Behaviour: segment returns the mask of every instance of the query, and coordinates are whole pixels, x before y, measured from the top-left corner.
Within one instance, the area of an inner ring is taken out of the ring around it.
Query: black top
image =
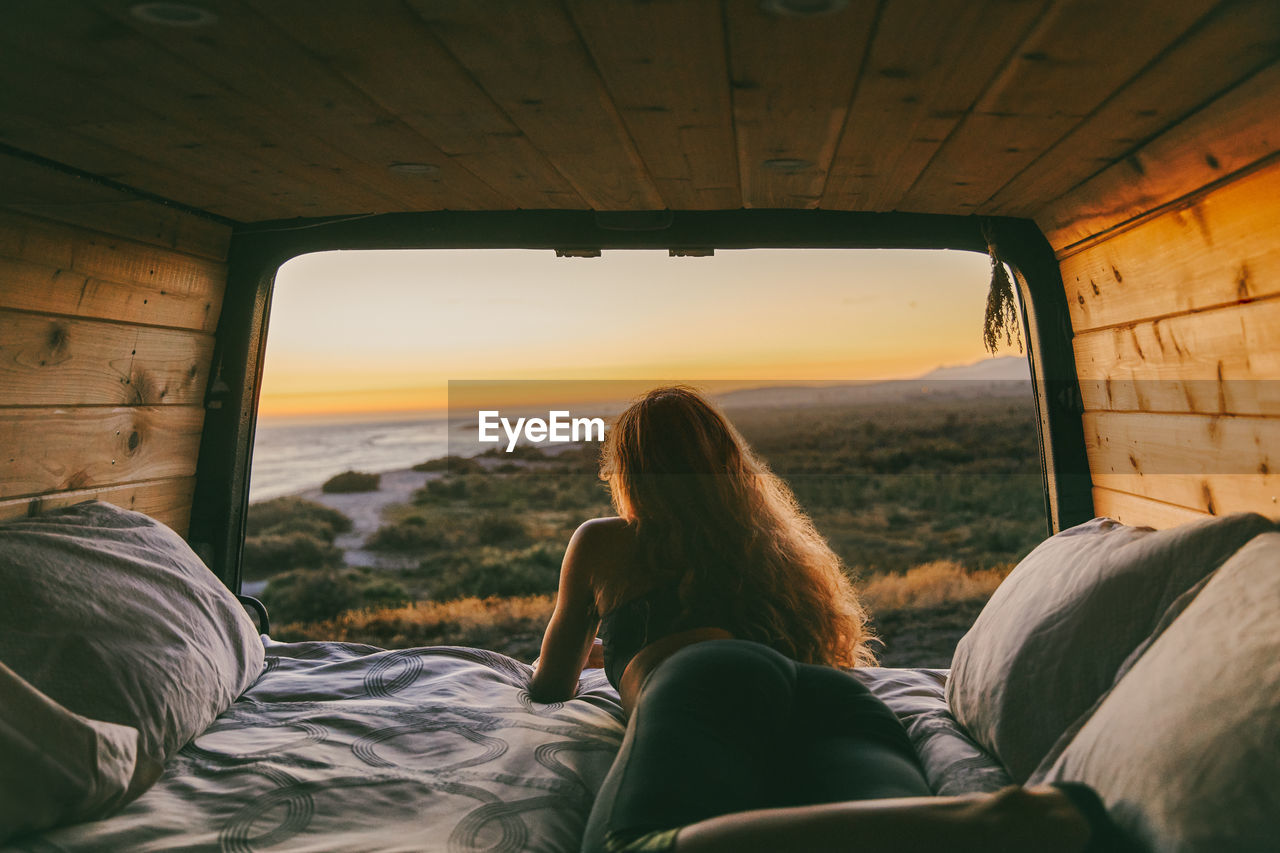
[[[626,666],[639,651],[650,643],[666,635],[694,625],[682,624],[681,609],[676,586],[668,585],[655,588],[646,593],[626,601],[601,618],[599,633],[603,643],[604,668],[607,679],[616,689],[620,689],[620,682]]]

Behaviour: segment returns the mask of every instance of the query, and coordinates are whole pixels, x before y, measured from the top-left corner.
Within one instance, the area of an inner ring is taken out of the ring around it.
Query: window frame
[[[196,551],[233,592],[239,593],[250,470],[272,293],[277,270],[291,258],[320,251],[372,249],[532,249],[589,252],[617,249],[685,250],[766,248],[945,249],[987,253],[986,228],[1014,273],[1022,300],[1022,331],[1031,366],[1048,532],[1053,533],[1093,517],[1092,485],[1084,443],[1081,399],[1072,344],[1072,327],[1059,267],[1051,247],[1033,220],[1004,217],[796,210],[580,212],[576,211],[493,211],[403,213],[239,225],[233,233],[228,260],[228,277],[205,402],[206,416],[197,465],[189,539]]]

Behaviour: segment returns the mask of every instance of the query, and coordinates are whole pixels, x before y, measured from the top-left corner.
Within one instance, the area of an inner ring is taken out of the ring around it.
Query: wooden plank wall
[[[186,535],[203,417],[203,400],[226,275],[225,262],[230,227],[17,159],[0,158],[0,406],[0,519],[32,514],[43,508],[97,498],[149,514]]]
[[[1197,518],[1249,510],[1280,518],[1280,143],[1273,106],[1280,103],[1280,64],[1261,72],[1045,208],[1036,218],[1057,251],[1075,332],[1074,346],[1085,409],[1084,425],[1097,513],[1127,522],[1162,527]]]

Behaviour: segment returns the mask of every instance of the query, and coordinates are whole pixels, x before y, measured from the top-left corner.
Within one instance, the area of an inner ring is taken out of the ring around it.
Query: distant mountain
[[[967,365],[939,367],[915,379],[876,381],[817,386],[775,386],[740,390],[718,395],[715,399],[725,408],[832,405],[880,402],[897,402],[928,397],[935,398],[963,398],[983,396],[1030,396],[1030,373],[1027,358],[1020,356],[1006,356],[986,359]]]
[[[1005,356],[984,359],[972,364],[938,367],[918,378],[922,380],[983,380],[987,381],[1016,380],[1030,381],[1029,360],[1024,356]]]

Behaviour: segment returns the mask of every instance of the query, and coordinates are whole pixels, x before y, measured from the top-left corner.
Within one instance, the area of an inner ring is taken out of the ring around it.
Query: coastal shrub
[[[294,530],[301,530],[331,541],[338,534],[352,530],[352,521],[342,513],[319,503],[296,497],[281,497],[249,505],[246,521],[246,535],[254,536],[272,532],[279,533]]]
[[[474,528],[474,537],[477,544],[488,545],[515,546],[527,544],[530,538],[526,527],[517,517],[494,514],[488,514],[478,519]]]
[[[557,468],[567,473],[579,473],[594,477],[598,474],[599,466],[601,445],[597,443],[586,443],[580,446],[569,448],[557,454],[553,458]]]
[[[242,562],[245,577],[255,579],[291,570],[311,570],[339,566],[343,564],[343,552],[326,539],[297,530],[283,533],[269,533],[257,536],[246,537]]]
[[[259,535],[286,535],[299,534],[311,537],[331,544],[336,538],[336,532],[331,525],[312,519],[303,519],[270,528]]]
[[[281,624],[289,622],[317,622],[332,619],[347,610],[374,607],[400,606],[412,598],[399,582],[363,569],[341,568],[329,568],[320,570],[298,569],[275,576],[269,582],[266,592],[272,618]]]
[[[1041,478],[1038,473],[991,475],[943,470],[933,472],[839,476],[824,474],[786,476],[796,496],[845,563],[860,573],[903,571],[928,562],[949,559],[974,568],[989,568],[1020,559],[1045,537]]]
[[[484,466],[471,458],[455,455],[450,455],[443,457],[435,458],[412,466],[412,470],[422,472],[442,472],[452,474],[483,473],[487,470]]]
[[[860,589],[860,599],[871,613],[894,610],[930,608],[949,603],[987,600],[1011,570],[1012,565],[991,569],[969,571],[954,561],[940,560],[917,566],[904,573],[887,573],[872,577]]]
[[[607,486],[592,473],[572,472],[560,470],[521,468],[504,472],[504,466],[499,466],[487,475],[449,475],[441,479],[430,481],[414,493],[412,500],[416,506],[464,506],[469,510],[534,511],[553,510],[578,512],[585,518],[610,513]]]
[[[250,580],[262,579],[276,573],[297,569],[317,569],[342,565],[342,551],[333,545],[336,536],[352,529],[352,521],[343,514],[320,504],[294,497],[282,497],[250,505],[246,520],[246,535],[242,563],[245,577]]]
[[[448,540],[440,530],[430,525],[427,519],[419,515],[411,515],[391,524],[385,524],[367,538],[364,544],[365,548],[377,551],[410,552],[438,549],[446,546]]]
[[[418,571],[427,598],[439,601],[465,597],[506,597],[555,593],[558,585],[560,564],[563,553],[563,545],[542,542],[520,550],[513,551],[490,547],[466,550],[455,554],[446,552],[424,559]]]
[[[556,478],[554,496],[548,501],[540,495],[535,496],[538,505],[548,504],[556,510],[574,510],[580,512],[584,518],[601,516],[613,514],[607,485],[593,475],[588,477],[578,476],[568,476]]]
[[[568,538],[558,535],[562,525],[544,521],[534,524],[525,516],[511,513],[477,512],[466,507],[419,505],[403,509],[391,520],[384,524],[366,540],[365,547],[371,550],[404,553],[423,552],[448,549],[454,558],[463,559],[467,552],[478,547],[493,547],[509,550],[525,549],[537,539],[552,536],[559,547]]]
[[[1023,532],[1015,525],[993,519],[990,523],[981,525],[972,530],[969,537],[970,543],[975,549],[996,553],[1015,553],[1023,544]]]
[[[893,505],[885,517],[886,524],[892,528],[901,528],[912,523],[914,520],[914,514],[903,510],[899,505]]]
[[[449,476],[442,479],[427,481],[423,487],[415,491],[412,498],[413,503],[420,505],[438,504],[464,500],[469,496],[468,481],[464,476]]]
[[[547,454],[540,448],[534,445],[526,444],[519,444],[508,452],[505,446],[488,449],[478,455],[482,457],[502,459],[508,461],[515,460],[537,462],[546,461],[554,457]]]
[[[458,645],[497,650],[524,661],[531,661],[537,656],[542,635],[554,605],[553,597],[547,595],[507,598],[466,598],[443,602],[420,601],[397,607],[345,611],[331,620],[309,624],[281,624],[274,634],[284,641],[329,640],[365,643],[386,648],[400,648],[435,645]]]
[[[380,475],[349,470],[329,478],[321,487],[324,493],[349,493],[374,491],[378,490],[380,483]]]

